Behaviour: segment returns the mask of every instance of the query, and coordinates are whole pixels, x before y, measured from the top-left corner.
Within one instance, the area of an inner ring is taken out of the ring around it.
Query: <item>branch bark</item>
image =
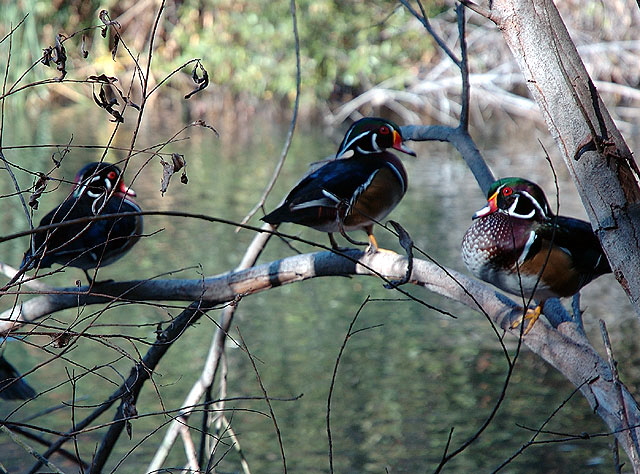
[[[109,283],[99,286],[100,294],[88,293],[69,288],[60,293],[38,296],[30,300],[38,302],[22,307],[30,310],[22,316],[41,317],[54,311],[86,304],[99,304],[113,299],[137,301],[161,300],[167,298],[167,291],[174,291],[178,300],[194,301],[202,294],[201,304],[197,311],[286,284],[324,276],[357,275],[382,277],[386,280],[398,280],[405,276],[408,263],[406,257],[387,252],[370,255],[354,249],[342,255],[330,252],[323,252],[293,256],[247,269],[199,280],[151,281],[137,281],[122,283]],[[598,354],[585,337],[578,323],[571,321],[561,322],[555,327],[541,319],[523,341],[526,346],[558,370],[581,391],[592,407],[605,422],[631,458],[636,449],[634,442],[640,435],[640,408],[627,388],[616,381],[607,362]],[[522,308],[485,284],[454,271],[424,260],[414,259],[410,282],[484,313],[499,327],[518,338],[520,332],[509,328],[512,321],[522,316]],[[164,339],[158,347],[154,345],[144,359],[145,377],[137,376],[137,385],[150,375],[170,344]],[[172,324],[172,334],[182,334],[193,318],[182,319],[183,328]],[[122,387],[112,398],[122,395],[126,390]],[[628,416],[623,421],[618,414],[625,412]],[[41,305],[41,312],[35,312],[36,305]]]

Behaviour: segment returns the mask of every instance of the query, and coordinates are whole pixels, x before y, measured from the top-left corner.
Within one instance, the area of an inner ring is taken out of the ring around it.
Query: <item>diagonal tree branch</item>
[[[350,250],[344,256],[329,252],[297,255],[254,267],[201,280],[149,281],[105,284],[100,287],[101,294],[84,294],[74,291],[36,297],[45,312],[87,304],[98,304],[125,294],[128,301],[167,299],[167,284],[173,285],[177,299],[192,301],[196,293],[202,294],[202,304],[191,306],[170,326],[171,334],[163,333],[161,342],[149,349],[142,362],[133,369],[128,381],[109,399],[108,405],[126,393],[136,393],[130,386],[140,387],[149,376],[173,341],[209,307],[280,286],[319,277],[344,275],[383,276],[387,281],[404,278],[407,268],[407,258],[388,252],[369,255],[361,251]],[[608,365],[587,341],[577,323],[562,320],[554,327],[541,319],[523,340],[524,344],[558,370],[581,391],[592,407],[607,424],[628,454],[634,449],[634,439],[640,432],[640,409],[627,388],[615,380]],[[487,285],[454,271],[423,260],[415,259],[409,282],[459,302],[475,310],[482,310],[501,328],[516,337],[520,335],[519,329],[509,330],[511,321],[522,316],[522,308]],[[628,419],[623,423],[619,416],[623,409],[621,404],[625,405]],[[562,310],[545,305],[545,315]],[[56,304],[46,304],[47,300],[59,300]]]

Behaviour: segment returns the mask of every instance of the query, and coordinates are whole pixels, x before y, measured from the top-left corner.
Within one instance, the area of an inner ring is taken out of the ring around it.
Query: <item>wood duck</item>
[[[523,318],[530,320],[524,334],[529,332],[541,313],[547,298],[572,296],[585,285],[602,274],[610,273],[611,269],[600,244],[589,223],[573,218],[554,215],[541,188],[526,179],[512,177],[499,180],[493,183],[488,192],[488,204],[473,215],[475,221],[465,234],[462,243],[462,255],[464,263],[475,276],[507,292],[523,297],[526,302],[533,298],[539,305],[533,310],[529,310]],[[521,321],[517,321],[511,327],[517,327]]]
[[[91,283],[87,270],[112,263],[124,255],[140,238],[143,228],[143,216],[125,216],[119,218],[91,221],[64,226],[34,233],[31,246],[25,253],[21,267],[26,269],[50,267],[53,263],[83,269]],[[121,177],[121,171],[116,165],[96,162],[88,164],[80,170],[76,176],[73,193],[61,204],[41,219],[40,226],[48,225],[85,217],[128,212],[141,212],[140,207],[130,198],[136,194],[125,185]]]
[[[363,118],[352,125],[346,134],[334,159],[306,175],[290,192],[280,207],[261,219],[273,225],[285,222],[293,222],[328,233],[333,249],[339,248],[333,236],[333,232],[339,232],[351,243],[359,244],[348,237],[345,232],[360,229],[367,231],[369,244],[368,252],[377,252],[378,245],[373,233],[373,225],[386,217],[401,200],[407,189],[407,174],[399,158],[386,150],[392,148],[415,157],[416,153],[405,147],[399,127],[390,121],[379,118]]]
[[[24,400],[32,398],[36,396],[35,390],[25,382],[16,369],[5,359],[3,355],[0,355],[0,398],[7,400]]]

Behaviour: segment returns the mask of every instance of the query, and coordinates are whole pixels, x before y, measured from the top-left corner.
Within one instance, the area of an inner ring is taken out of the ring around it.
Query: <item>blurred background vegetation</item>
[[[291,100],[295,91],[295,66],[294,41],[289,2],[274,2],[270,0],[229,0],[211,1],[187,0],[168,3],[157,33],[153,72],[158,80],[191,58],[202,58],[217,94],[263,100]],[[385,1],[372,2],[321,0],[300,0],[297,4],[301,50],[304,104],[315,106],[322,102],[337,101],[361,92],[388,77],[406,74],[412,65],[428,62],[433,50],[430,41],[401,5]],[[145,53],[159,0],[85,1],[1,0],[4,20],[0,25],[0,35],[4,35],[28,13],[25,23],[14,35],[10,82],[16,80],[27,68],[41,57],[43,48],[54,43],[55,34],[67,35],[100,24],[97,13],[104,8],[122,27],[121,34],[128,47],[135,52]],[[80,54],[81,37],[77,36],[65,43],[70,64],[68,78],[81,79],[91,74],[128,75],[133,64],[121,50],[114,63],[110,49],[114,43],[101,38],[99,28],[86,32],[87,49],[90,53],[86,61]],[[436,14],[445,7],[440,2],[426,2],[429,14]],[[80,100],[71,92],[57,88],[58,93],[72,100]],[[26,80],[38,80],[43,72],[36,69]],[[189,70],[182,81],[188,81]]]
[[[347,116],[377,112],[384,106],[405,121],[457,123],[459,106],[459,72],[417,21],[400,3],[383,0],[300,0],[296,1],[300,44],[302,85],[301,94],[302,111],[315,113],[331,126],[341,123]],[[188,119],[219,117],[233,109],[235,114],[249,114],[267,102],[277,107],[290,105],[295,95],[295,47],[289,1],[253,0],[186,0],[167,2],[155,36],[150,88],[192,58],[201,58],[212,84],[194,102],[180,99],[193,88],[190,68],[185,68],[164,85],[161,100]],[[91,90],[66,81],[83,81],[91,75],[116,76],[123,91],[132,88],[132,99],[136,102],[133,55],[145,65],[150,35],[161,0],[86,1],[0,0],[2,10],[1,39],[27,15],[23,25],[13,34],[8,79],[9,87],[19,79],[19,86],[58,75],[56,71],[37,64],[44,48],[54,44],[57,33],[67,36],[88,29],[63,42],[68,56],[66,80],[54,87],[28,88],[21,100],[37,100],[45,103],[92,103]],[[633,0],[587,1],[568,0],[558,5],[590,73],[621,126],[636,122],[640,101],[640,48],[635,36],[640,27],[640,11]],[[495,26],[470,12],[467,32],[470,54],[471,82],[476,108],[471,122],[482,125],[488,113],[498,110],[540,121],[517,67]],[[453,0],[436,0],[422,2],[435,30],[454,52],[459,50]],[[101,36],[99,13],[104,8],[121,26],[120,33],[130,55],[121,44],[112,58],[113,33],[106,39]],[[7,58],[9,45],[6,39],[0,46],[0,57]],[[81,56],[83,47],[90,53],[86,59]]]

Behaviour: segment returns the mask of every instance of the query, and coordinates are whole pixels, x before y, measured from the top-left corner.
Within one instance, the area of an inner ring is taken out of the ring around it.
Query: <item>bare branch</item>
[[[272,176],[257,203],[251,211],[242,219],[241,223],[244,224],[250,220],[253,215],[263,206],[268,196],[272,190],[283,167],[291,144],[297,121],[299,108],[301,81],[300,41],[299,37],[297,21],[296,7],[295,0],[290,0],[290,10],[292,18],[294,40],[296,60],[296,84],[295,97],[292,116],[282,152],[274,170]]]
[[[31,302],[31,316],[37,315],[39,306],[41,314],[78,305],[103,303],[116,297],[120,300],[143,300],[166,299],[168,294],[175,294],[177,299],[193,300],[202,294],[202,304],[194,306],[181,320],[183,324],[191,324],[202,312],[216,304],[232,301],[239,296],[245,296],[279,286],[322,276],[351,275],[383,276],[388,280],[403,278],[407,268],[406,258],[386,252],[369,255],[354,250],[341,255],[330,252],[300,255],[265,264],[248,269],[208,278],[201,280],[150,281],[106,284],[100,286],[98,294],[68,288],[59,294],[40,296],[25,303],[23,312]],[[555,328],[540,320],[523,340],[524,344],[560,371],[575,385],[581,387],[581,392],[618,438],[627,450],[630,435],[639,428],[626,428],[640,426],[640,412],[628,390],[621,384],[622,400],[627,406],[628,425],[622,426],[618,414],[621,408],[618,403],[617,386],[613,383],[610,367],[573,327],[572,321],[562,322]],[[416,258],[410,281],[414,284],[457,301],[477,310],[479,305],[499,327],[518,337],[519,331],[510,329],[511,322],[522,315],[522,308],[482,283],[456,272]],[[136,368],[132,381],[137,387],[149,377]],[[173,339],[167,338],[161,347],[164,352]],[[117,398],[128,389],[123,388],[111,398]],[[544,313],[555,310],[547,304]],[[145,356],[142,367],[150,367]]]

